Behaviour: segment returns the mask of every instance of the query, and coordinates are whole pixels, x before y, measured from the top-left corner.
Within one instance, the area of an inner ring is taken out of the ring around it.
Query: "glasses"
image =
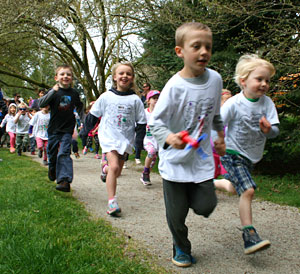
[[[26,108],[20,108],[21,112],[22,111],[26,110]]]
[[[149,86],[143,86],[143,88],[147,88]]]

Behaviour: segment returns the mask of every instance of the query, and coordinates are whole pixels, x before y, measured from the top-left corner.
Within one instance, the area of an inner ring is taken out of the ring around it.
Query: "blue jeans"
[[[71,183],[73,179],[73,162],[70,156],[71,150],[72,134],[68,133],[49,133],[48,136],[48,145],[47,149],[48,153],[48,164],[49,170],[56,170],[56,177],[57,183],[64,181]]]

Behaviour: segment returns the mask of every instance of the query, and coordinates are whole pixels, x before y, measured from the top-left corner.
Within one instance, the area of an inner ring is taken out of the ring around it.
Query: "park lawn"
[[[255,192],[255,196],[261,199],[282,205],[294,206],[300,208],[300,174],[287,174],[283,176],[265,175],[254,175],[254,180],[257,184],[257,188]]]
[[[0,156],[3,160],[0,165],[0,273],[31,273],[80,273],[84,274],[95,273],[167,273],[167,271],[156,265],[154,259],[143,250],[139,249],[132,239],[129,239],[103,219],[93,219],[79,202],[68,193],[57,192],[47,177],[47,170],[38,163],[32,161],[29,157],[12,155],[5,149],[0,149]]]

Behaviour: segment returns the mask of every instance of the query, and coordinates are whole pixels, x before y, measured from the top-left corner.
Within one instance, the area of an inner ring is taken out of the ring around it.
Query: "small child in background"
[[[100,145],[99,143],[98,132],[99,124],[101,120],[101,118],[100,117],[94,128],[88,133],[87,142],[87,143],[83,150],[83,154],[86,155],[88,151],[89,148],[92,153],[93,150],[92,148],[93,144],[93,138],[95,142],[95,159],[99,159],[101,158],[99,154]]]
[[[78,140],[77,142],[78,136],[78,128],[80,131],[81,127],[81,124],[80,117],[76,110],[74,108],[74,113],[76,122],[75,125],[74,130],[72,136],[72,150],[74,154],[77,159],[80,158],[78,146]]]
[[[143,171],[140,179],[142,183],[146,186],[151,185],[150,176],[150,171],[151,169],[154,165],[157,157],[158,149],[158,144],[156,140],[152,134],[150,128],[147,124],[146,129],[146,134],[144,138],[144,147],[147,152],[147,156],[146,157],[144,167],[144,171]],[[147,121],[148,124],[149,119],[150,121],[150,116],[154,108],[159,97],[160,93],[158,90],[151,90],[147,95],[146,100],[147,98],[147,102],[148,108],[145,109],[145,113]]]
[[[241,224],[243,228],[244,254],[250,254],[262,250],[270,246],[270,241],[266,240],[261,240],[253,225],[252,218],[252,202],[256,186],[251,175],[253,165],[262,159],[264,150],[265,143],[267,138],[275,138],[279,133],[278,125],[279,121],[275,105],[270,98],[265,95],[268,92],[271,78],[275,73],[275,68],[271,63],[253,54],[251,55],[243,55],[239,60],[236,67],[235,76],[235,81],[242,91],[225,102],[221,109],[221,116],[227,128],[225,140],[227,149],[225,156],[221,157],[222,164],[228,173],[228,179],[231,181],[218,182],[215,186],[220,189],[224,189],[231,192],[239,194],[239,209]]]
[[[40,108],[42,109],[36,113],[30,121],[29,134],[31,134],[35,137],[38,149],[38,157],[41,158],[43,157],[43,164],[48,166],[47,157],[48,135],[47,131],[50,119],[49,106],[45,106],[47,107]]]
[[[10,139],[10,153],[14,153],[15,152],[16,134],[16,126],[15,121],[14,123],[17,108],[16,104],[12,103],[11,103],[8,108],[8,114],[6,114],[1,124],[1,128],[4,128],[6,124],[6,131],[9,135]]]
[[[18,156],[22,156],[22,151],[26,152],[29,142],[29,136],[28,132],[29,128],[29,124],[30,120],[32,117],[28,110],[26,103],[22,102],[18,105],[18,111],[15,117],[14,121],[16,125],[16,147]]]
[[[107,214],[113,216],[117,216],[121,213],[121,209],[118,204],[116,195],[117,185],[117,178],[120,176],[124,162],[128,154],[132,153],[134,144],[135,132],[139,140],[143,141],[145,133],[146,120],[143,103],[134,91],[135,87],[134,80],[135,76],[133,67],[131,63],[116,63],[112,69],[113,87],[108,91],[100,95],[96,102],[95,102],[85,120],[83,134],[85,137],[99,120],[100,116],[102,118],[99,129],[99,137],[102,153],[106,153],[108,164],[102,171],[107,177],[105,176],[108,198],[108,207]]]
[[[30,142],[29,140],[30,145],[29,150],[30,148],[31,155],[35,155],[36,143],[36,139],[34,135],[34,134],[31,133],[33,132],[29,132],[29,138]],[[37,110],[35,109],[29,109],[29,111],[32,117],[34,117],[34,116],[37,112]]]

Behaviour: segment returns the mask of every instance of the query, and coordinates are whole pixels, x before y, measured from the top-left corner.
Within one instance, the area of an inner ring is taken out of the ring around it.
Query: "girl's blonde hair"
[[[23,108],[21,107],[25,108],[28,108],[27,104],[24,102],[22,102],[18,104],[18,108]]]
[[[259,57],[258,55],[254,54],[246,54],[240,57],[235,70],[235,74],[234,79],[237,85],[242,88],[241,85],[241,79],[247,79],[250,73],[256,69],[257,67],[262,66],[266,67],[270,71],[271,77],[274,76],[275,72],[276,72],[274,66],[269,62]]]
[[[133,81],[130,87],[131,90],[136,91],[137,91],[137,87],[135,83],[135,73],[134,68],[131,62],[125,62],[121,63],[119,62],[115,64],[114,64],[112,68],[112,74],[113,88],[117,89],[117,85],[115,80],[113,79],[116,73],[117,68],[121,66],[122,65],[124,65],[130,67],[132,71],[133,75]]]

